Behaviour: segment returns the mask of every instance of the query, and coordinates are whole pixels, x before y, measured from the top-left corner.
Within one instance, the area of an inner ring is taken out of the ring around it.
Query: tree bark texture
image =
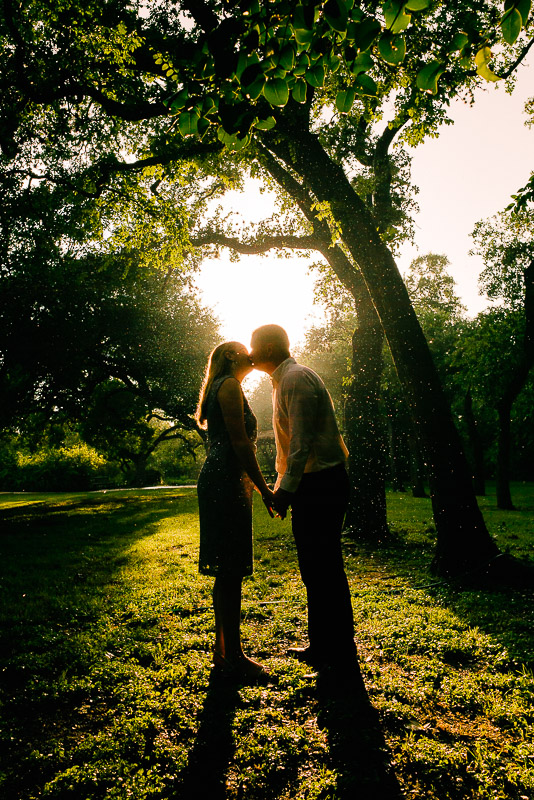
[[[496,474],[496,484],[497,504],[498,508],[505,510],[514,510],[510,488],[510,471],[509,467],[510,459],[511,437],[511,425],[510,423],[512,402],[501,402],[498,407],[499,430],[498,437],[497,469]]]
[[[352,538],[375,542],[389,537],[386,509],[385,480],[387,444],[385,428],[379,402],[384,334],[376,313],[366,315],[360,306],[358,310],[359,324],[352,337],[352,375],[345,410],[345,434],[349,451],[349,474],[352,489],[345,522],[346,531]]]
[[[410,453],[410,476],[412,496],[415,498],[424,498],[428,497],[425,487],[426,471],[423,457],[417,435],[415,430],[412,429],[408,431],[408,445]]]
[[[511,494],[510,485],[511,415],[513,404],[526,382],[531,369],[534,364],[534,261],[524,270],[525,296],[524,300],[525,320],[525,332],[523,344],[523,351],[506,389],[497,404],[499,423],[496,486],[498,508],[505,510],[514,510]]]

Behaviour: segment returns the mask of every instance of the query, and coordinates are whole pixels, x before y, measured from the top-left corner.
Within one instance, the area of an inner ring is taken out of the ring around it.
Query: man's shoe
[[[308,665],[315,668],[319,667],[319,662],[317,658],[314,658],[313,652],[310,646],[306,647],[291,647],[286,650],[287,654],[295,658],[300,662]]]

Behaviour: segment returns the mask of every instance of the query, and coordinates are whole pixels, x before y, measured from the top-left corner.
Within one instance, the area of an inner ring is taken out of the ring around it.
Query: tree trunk
[[[424,498],[428,497],[425,488],[426,470],[419,443],[416,433],[413,429],[408,432],[408,445],[410,453],[410,476],[413,498]]]
[[[386,396],[387,425],[388,439],[389,466],[392,488],[394,492],[405,492],[405,479],[407,475],[407,463],[405,449],[403,439],[403,431],[402,424],[399,424],[399,405],[397,400]]]
[[[134,470],[128,482],[131,487],[140,488],[146,485],[146,471],[147,467],[148,453],[134,454],[129,453],[128,458],[133,465]]]
[[[331,230],[309,193],[267,150],[263,150],[261,158],[264,167],[295,202],[313,227],[314,246],[324,257],[332,269],[354,298],[358,324],[352,343],[351,381],[345,411],[345,432],[349,453],[349,472],[351,492],[345,525],[347,534],[354,538],[364,538],[369,542],[379,542],[389,535],[387,521],[385,491],[385,434],[381,426],[378,403],[383,362],[383,329],[362,276],[339,245],[333,243]]]
[[[349,474],[352,489],[345,523],[346,531],[351,538],[375,542],[386,539],[389,535],[386,511],[385,478],[386,452],[386,435],[379,400],[384,334],[374,308],[364,310],[362,303],[358,308],[359,324],[352,337],[352,374],[345,411],[345,432],[349,453]]]
[[[525,319],[525,333],[523,343],[523,351],[506,390],[497,404],[497,409],[499,421],[499,431],[497,463],[497,507],[504,510],[514,510],[510,489],[510,477],[509,473],[511,437],[510,428],[513,403],[524,386],[534,362],[534,260],[524,271],[525,293],[524,301]]]
[[[469,389],[464,398],[464,414],[473,461],[473,483],[475,494],[479,496],[485,496],[486,492],[485,486],[484,465],[484,455],[482,442],[473,411],[473,407],[471,391]]]
[[[405,395],[416,425],[429,471],[431,495],[438,538],[433,568],[441,574],[459,574],[481,564],[500,552],[488,532],[474,494],[469,471],[457,430],[426,341],[391,253],[379,236],[372,216],[350,184],[341,166],[333,162],[315,136],[304,128],[296,113],[285,118],[272,141],[272,150],[298,172],[339,227],[343,241],[362,274],[382,324]]]
[[[511,403],[507,402],[503,402],[498,405],[499,430],[498,437],[497,470],[496,479],[497,508],[505,510],[514,510],[514,506],[511,498],[509,466],[510,458],[511,428],[510,422],[511,412]]]

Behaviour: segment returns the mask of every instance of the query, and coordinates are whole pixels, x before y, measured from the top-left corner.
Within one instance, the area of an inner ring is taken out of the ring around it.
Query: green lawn
[[[1,686],[0,729],[0,796],[15,800],[46,797],[57,800],[226,798],[233,800],[395,797],[399,785],[404,797],[419,800],[467,799],[524,800],[534,797],[534,691],[533,668],[534,616],[531,591],[462,589],[434,579],[428,571],[435,536],[429,500],[389,494],[389,513],[396,539],[385,549],[372,551],[347,540],[344,547],[353,600],[362,673],[376,717],[350,683],[331,685],[306,677],[306,668],[284,656],[288,645],[305,639],[305,607],[288,521],[270,520],[259,502],[256,508],[256,572],[245,584],[243,636],[248,652],[267,665],[273,677],[269,686],[243,687],[216,680],[209,674],[212,640],[211,579],[197,575],[198,523],[194,490],[180,488],[130,492],[0,495]],[[490,528],[502,549],[524,558],[533,558],[534,486],[515,485],[516,512],[497,512],[493,495],[481,501]]]

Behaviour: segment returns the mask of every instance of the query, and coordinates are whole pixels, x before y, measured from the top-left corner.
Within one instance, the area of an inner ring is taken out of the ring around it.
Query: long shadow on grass
[[[373,548],[350,541],[345,541],[345,547],[349,552],[356,553],[375,569],[381,566],[387,568],[387,575],[381,582],[376,580],[377,576],[372,574],[371,582],[375,591],[379,588],[382,581],[384,595],[395,597],[404,590],[397,582],[399,578],[406,581],[406,588],[424,591],[430,603],[448,607],[454,613],[473,627],[477,627],[504,646],[513,660],[533,670],[534,633],[532,603],[534,584],[534,565],[528,562],[525,571],[513,564],[513,572],[507,573],[506,556],[497,558],[495,564],[504,563],[504,568],[493,570],[484,568],[456,579],[447,580],[433,575],[430,570],[433,553],[433,542],[419,538],[399,536],[398,540],[382,548]],[[395,586],[388,585],[394,580]]]
[[[223,800],[226,796],[226,773],[235,753],[235,742],[233,734],[233,722],[239,698],[239,685],[212,672],[210,678],[208,691],[201,714],[199,730],[178,790],[169,800]]]
[[[319,706],[318,723],[326,730],[332,763],[337,774],[336,799],[344,800],[399,800],[403,796],[390,762],[391,756],[380,727],[378,715],[369,700],[357,663],[351,670],[336,670],[320,672],[317,683],[317,695]]]

